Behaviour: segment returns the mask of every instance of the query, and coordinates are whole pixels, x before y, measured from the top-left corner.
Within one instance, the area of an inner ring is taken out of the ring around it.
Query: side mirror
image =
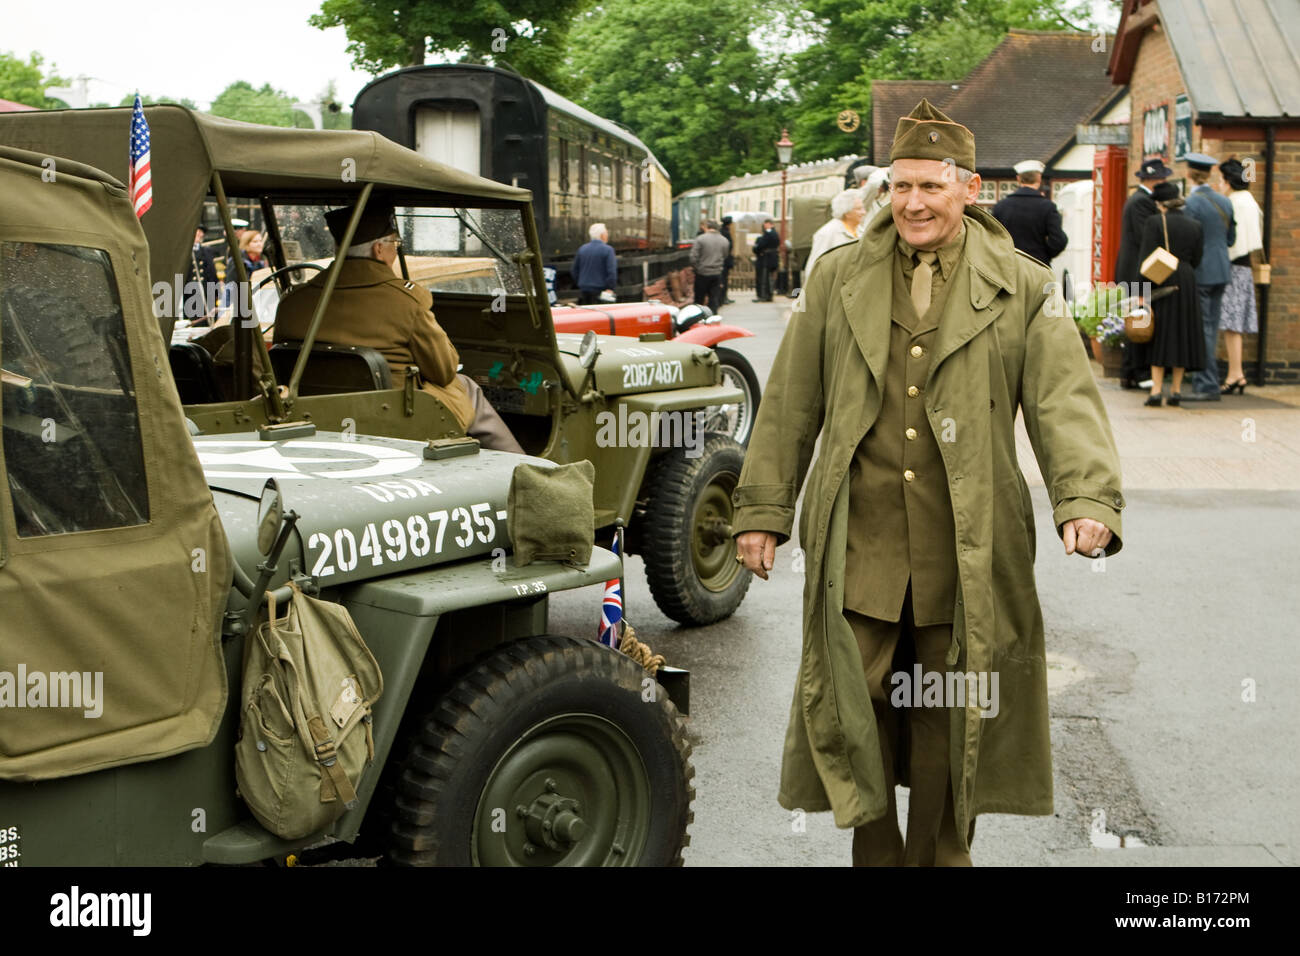
[[[597,334],[592,330],[588,330],[584,335],[580,345],[578,355],[581,367],[587,370],[591,369],[594,365],[599,352]]]
[[[266,481],[260,498],[257,522],[257,545],[259,553],[264,557],[269,555],[275,544],[283,519],[283,503],[278,485],[273,477]]]

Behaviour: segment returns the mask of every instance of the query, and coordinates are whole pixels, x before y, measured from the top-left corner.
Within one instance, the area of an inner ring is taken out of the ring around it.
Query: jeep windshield
[[[400,258],[405,265],[405,276],[434,292],[453,292],[488,295],[523,295],[525,290],[519,256],[528,247],[519,209],[478,209],[398,206],[397,221],[401,239]],[[286,205],[276,204],[273,209],[281,240],[277,264],[311,263],[325,267],[333,258],[336,248],[323,218],[330,206],[301,204]],[[293,285],[308,280],[316,270],[302,269],[292,274]]]

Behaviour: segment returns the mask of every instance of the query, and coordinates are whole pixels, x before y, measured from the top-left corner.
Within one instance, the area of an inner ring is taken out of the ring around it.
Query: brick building
[[[1300,46],[1300,3],[1289,0],[1125,0],[1108,68],[1112,83],[1129,88],[1131,106],[1126,186],[1135,187],[1134,173],[1144,158],[1159,157],[1174,169],[1175,179],[1185,176],[1187,167],[1180,160],[1188,152],[1204,152],[1222,160],[1234,154],[1255,173],[1252,192],[1264,211],[1266,253],[1272,266],[1272,286],[1259,286],[1260,334],[1246,336],[1246,369],[1251,381],[1300,382],[1300,221]]]

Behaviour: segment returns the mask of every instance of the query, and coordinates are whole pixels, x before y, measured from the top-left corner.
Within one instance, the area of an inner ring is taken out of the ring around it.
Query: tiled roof
[[[957,122],[968,126],[975,135],[977,162],[981,170],[1009,171],[1015,163],[1032,158],[1048,164],[1073,138],[1077,124],[1089,122],[1118,92],[1107,74],[1107,55],[1092,49],[1100,40],[1089,33],[1014,30],[964,79],[958,82],[875,81],[872,86],[873,108],[873,143],[875,162],[886,162],[898,118],[909,113],[923,95],[945,91],[942,103],[931,96],[931,102]]]

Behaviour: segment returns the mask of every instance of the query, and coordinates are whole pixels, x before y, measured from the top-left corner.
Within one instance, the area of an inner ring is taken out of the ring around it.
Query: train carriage
[[[672,246],[672,193],[670,176],[648,147],[630,131],[597,115],[549,89],[510,71],[486,66],[455,64],[408,67],[382,76],[361,89],[353,105],[353,127],[375,131],[434,160],[501,182],[531,189],[545,263],[556,268],[559,293],[572,288],[568,270],[577,248],[587,240],[590,224],[604,221],[619,259],[617,296],[622,300],[642,298],[642,290],[686,264],[686,255]]]

